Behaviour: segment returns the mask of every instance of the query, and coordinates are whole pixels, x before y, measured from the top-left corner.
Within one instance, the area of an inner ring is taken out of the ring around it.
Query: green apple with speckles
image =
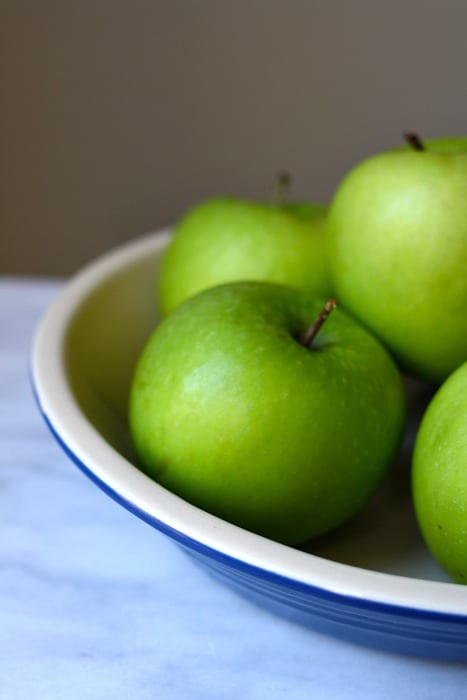
[[[344,178],[331,202],[328,221],[331,272],[336,298],[351,314],[371,329],[390,350],[403,369],[423,379],[440,383],[467,358],[467,139],[438,139],[419,144],[422,150],[408,148],[376,155],[359,164]]]
[[[438,390],[431,402],[422,420],[415,444],[412,475],[413,498],[418,521],[427,544],[435,557],[454,580],[461,583],[467,583],[467,361],[452,374]]]
[[[232,198],[214,198],[199,204],[189,211],[177,224],[163,260],[159,281],[159,297],[162,313],[166,315],[185,299],[207,288],[226,282],[242,280],[264,280],[291,285],[314,292],[320,297],[327,298],[331,293],[327,256],[325,225],[327,207],[318,204],[291,202],[261,203]]]
[[[358,511],[384,477],[394,459],[403,430],[405,415],[405,394],[399,372],[389,354],[374,337],[337,307],[323,323],[330,309],[328,301],[325,313],[313,294],[270,282],[239,282],[216,286],[185,301],[156,328],[138,362],[132,385],[129,414],[131,431],[142,470],[168,489],[205,510],[235,524],[283,543],[296,544],[336,527]]]

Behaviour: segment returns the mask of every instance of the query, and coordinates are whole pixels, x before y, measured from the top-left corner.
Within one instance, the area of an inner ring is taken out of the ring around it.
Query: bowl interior
[[[71,320],[64,342],[64,355],[66,371],[72,392],[86,418],[109,444],[130,462],[135,462],[127,421],[127,407],[132,375],[139,355],[145,343],[159,321],[156,282],[160,257],[155,253],[131,261],[128,265],[117,268],[114,273],[100,280],[77,308]]]

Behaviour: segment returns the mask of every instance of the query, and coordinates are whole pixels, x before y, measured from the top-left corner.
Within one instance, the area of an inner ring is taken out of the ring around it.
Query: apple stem
[[[301,344],[305,347],[309,347],[322,326],[332,311],[332,310],[336,308],[337,304],[335,300],[331,298],[326,303],[324,307],[312,325],[308,329],[301,340]]]
[[[413,132],[407,132],[403,135],[406,141],[414,150],[419,151],[425,151],[425,145],[417,134]]]
[[[276,184],[274,197],[274,201],[278,204],[284,204],[286,197],[291,185],[292,181],[292,177],[290,173],[286,171],[283,171],[278,174],[276,181]]]

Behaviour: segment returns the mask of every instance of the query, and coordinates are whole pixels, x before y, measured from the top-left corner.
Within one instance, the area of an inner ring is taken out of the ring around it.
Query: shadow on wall
[[[285,167],[295,175],[294,197],[327,201],[342,175],[359,159],[397,143],[405,129],[417,129],[424,138],[465,131],[467,92],[458,88],[465,84],[467,5],[461,0],[423,0],[389,3],[361,0],[345,3],[340,0],[296,0],[287,4],[277,0],[187,2],[179,0],[61,3],[28,1],[4,6],[0,31],[0,82],[3,92],[0,116],[0,272],[34,274],[68,274],[100,252],[124,240],[173,221],[196,201],[220,193],[256,198],[270,198],[276,173]]]

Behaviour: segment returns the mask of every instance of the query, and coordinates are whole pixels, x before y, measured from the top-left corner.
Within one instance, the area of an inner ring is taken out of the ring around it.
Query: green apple
[[[217,286],[188,299],[161,323],[148,342],[136,368],[131,391],[129,415],[132,437],[143,469],[158,482],[190,502],[230,522],[284,543],[299,543],[337,526],[356,512],[382,480],[394,458],[403,429],[405,413],[405,394],[399,373],[391,358],[380,342],[338,308],[316,332],[326,314],[318,314],[322,305],[311,293],[278,284],[258,281],[230,283]],[[304,332],[314,318],[319,319],[306,339]]]
[[[160,307],[165,316],[185,299],[204,289],[226,282],[242,280],[264,280],[287,284],[315,292],[320,297],[326,298],[331,295],[326,250],[325,222],[326,208],[318,204],[298,203],[284,203],[266,204],[231,198],[215,198],[195,206],[177,225],[163,260],[159,288]]]
[[[425,413],[416,439],[413,461],[412,478],[413,498],[418,521],[427,545],[435,557],[454,580],[467,584],[467,361],[457,369],[438,390]]]
[[[344,178],[331,202],[328,223],[330,269],[335,295],[342,306],[374,332],[392,352],[405,370],[423,379],[440,383],[467,358],[467,139],[438,139],[428,143],[424,150],[407,149],[379,154],[359,164]]]

